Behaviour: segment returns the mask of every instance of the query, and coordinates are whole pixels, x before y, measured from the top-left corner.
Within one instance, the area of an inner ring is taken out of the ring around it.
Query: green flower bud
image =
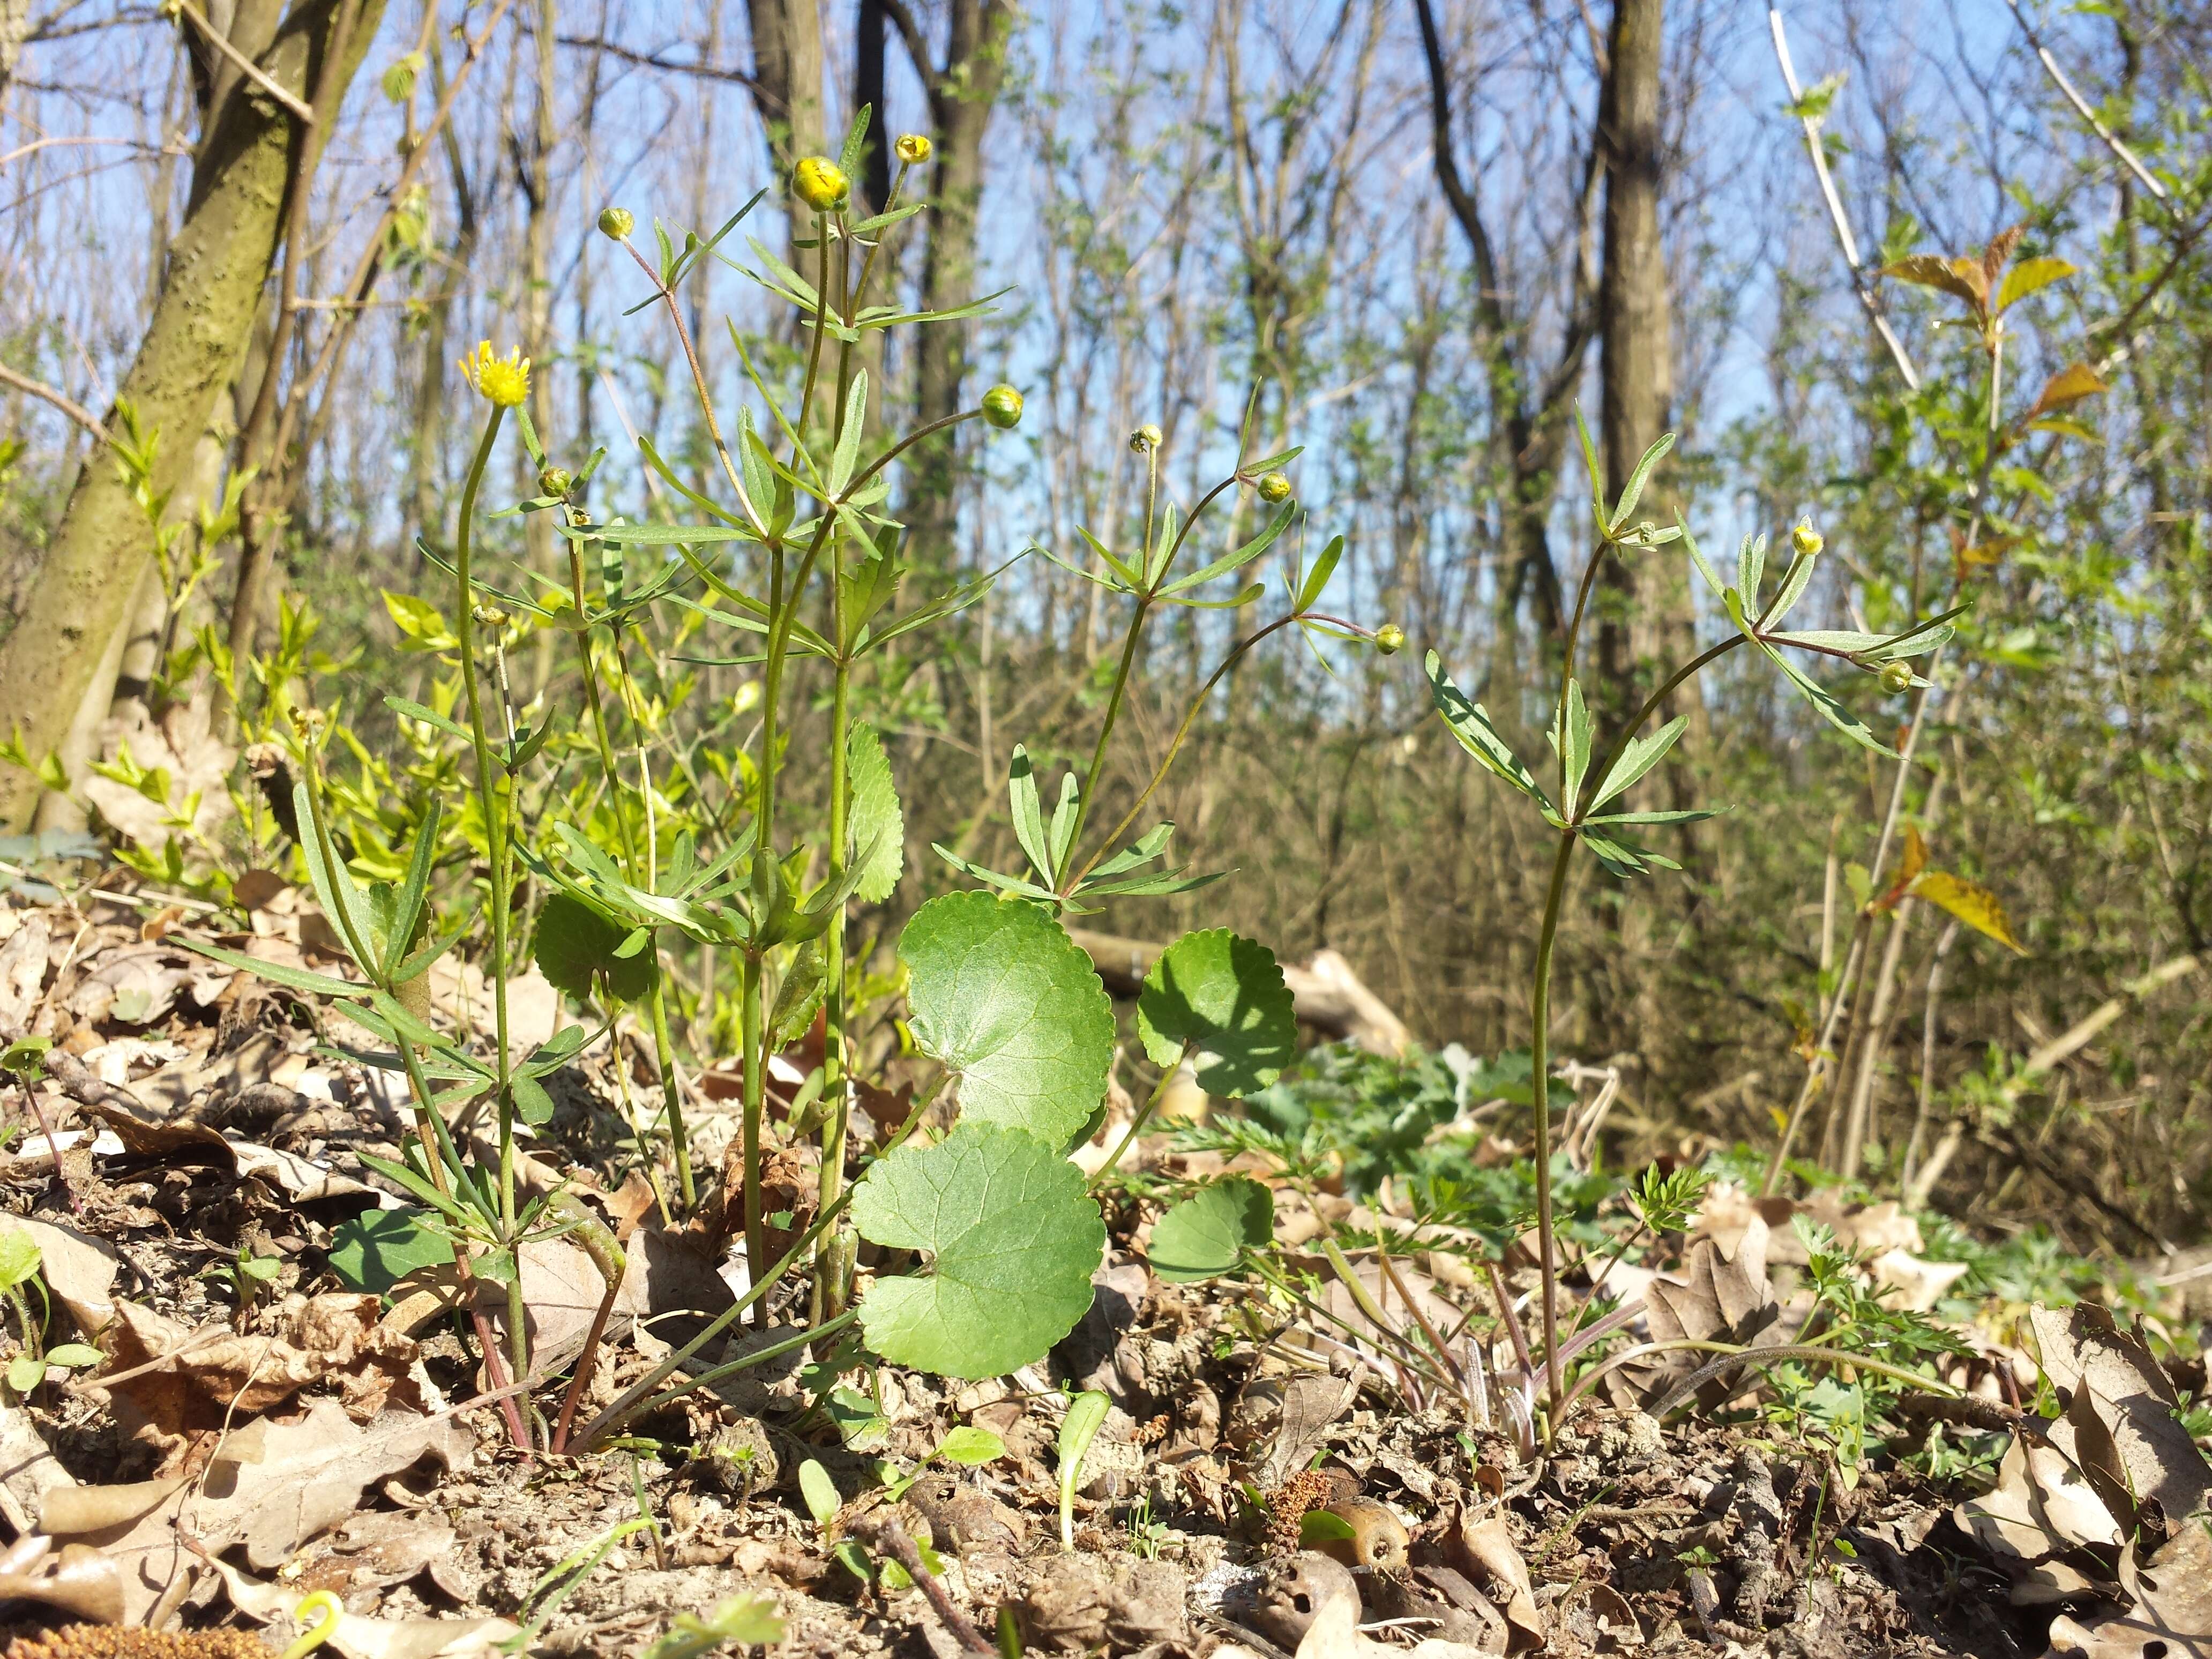
[[[1278,471],[1263,475],[1257,482],[1256,489],[1261,501],[1269,505],[1278,505],[1290,499],[1292,493],[1292,487],[1286,476]]]
[[[500,629],[506,626],[509,619],[506,612],[497,606],[488,603],[477,603],[471,608],[471,615],[479,624],[489,629]]]
[[[906,134],[898,138],[895,145],[895,153],[901,161],[908,165],[919,165],[930,161],[933,149],[932,142],[927,136],[917,134]]]
[[[602,210],[598,218],[598,228],[605,235],[618,242],[627,240],[635,226],[634,216],[628,210],[617,206],[610,206]]]
[[[1394,623],[1387,623],[1376,629],[1374,635],[1374,644],[1382,655],[1394,655],[1404,647],[1406,637],[1403,628]]]
[[[1793,548],[1799,556],[1807,557],[1818,556],[1825,544],[1823,535],[1813,528],[1808,520],[1801,522],[1791,531],[1791,541]]]
[[[993,387],[984,394],[981,402],[982,416],[989,425],[1000,430],[1011,429],[1018,424],[1023,414],[1024,400],[1022,394],[1012,386],[1002,384]]]
[[[574,485],[574,477],[568,470],[557,467],[548,467],[539,473],[538,483],[541,495],[565,500]]]
[[[849,196],[849,182],[842,170],[825,157],[811,156],[802,159],[793,170],[793,191],[807,206],[822,214],[835,211],[844,206]]]
[[[1880,683],[1886,691],[1894,694],[1901,694],[1910,690],[1915,683],[1915,675],[1910,665],[1903,661],[1893,661],[1882,665],[1879,676]]]
[[[1129,436],[1128,444],[1133,452],[1142,454],[1156,450],[1164,441],[1164,435],[1161,429],[1157,424],[1146,423],[1133,430]]]

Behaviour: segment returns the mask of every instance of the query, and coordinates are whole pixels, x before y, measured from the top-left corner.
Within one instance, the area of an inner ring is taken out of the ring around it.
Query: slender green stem
[[[1069,845],[1079,844],[1085,824],[1095,799],[1110,740],[1124,699],[1133,662],[1152,602],[1149,595],[1139,595],[1110,690],[1109,699],[1077,805],[1077,816]]]
[[[1571,830],[1560,833],[1538,939],[1531,1001],[1532,1026],[1531,1049],[1532,1122],[1537,1194],[1547,1389],[1554,1422],[1557,1419],[1561,1379],[1558,1354],[1557,1278],[1550,1154],[1548,1026],[1553,957],[1564,895],[1576,838]]]
[[[759,950],[748,945],[740,958],[741,1048],[744,1058],[742,1092],[743,1218],[746,1241],[748,1273],[757,1273],[765,1259],[766,1234],[762,1198],[761,1151],[767,1065],[762,958]]]
[[[506,410],[495,403],[466,476],[460,501],[455,547],[457,608],[454,628],[468,709],[477,794],[484,818],[489,866],[496,1088],[495,1106],[499,1144],[498,1201],[501,1226],[511,1233],[515,1222],[515,1170],[507,989],[511,892],[508,877],[507,827],[488,734],[476,660],[474,604],[471,570],[473,514],[483,477]],[[510,1345],[515,1376],[527,1376],[527,1336],[522,1316],[519,1273],[510,1287]]]
[[[1169,747],[1139,798],[1084,865],[1061,883],[1061,894],[1069,895],[1107,857],[1134,823],[1164,781],[1202,709],[1215,689],[1241,658],[1267,638],[1293,623],[1323,622],[1364,635],[1370,631],[1348,620],[1321,613],[1291,611],[1238,641],[1223,659],[1190,702]]]
[[[1159,1078],[1143,1106],[1133,1119],[1127,1129],[1099,1170],[1092,1177],[1090,1184],[1095,1189],[1115,1170],[1122,1157],[1140,1134],[1157,1109],[1176,1072],[1188,1058],[1194,1045],[1187,1042],[1175,1063],[1162,1069]]]

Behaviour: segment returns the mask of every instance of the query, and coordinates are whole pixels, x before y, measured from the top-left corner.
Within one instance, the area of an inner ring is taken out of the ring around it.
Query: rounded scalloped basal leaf
[[[1111,1005],[1089,958],[1046,913],[1026,902],[1004,901],[984,892],[942,896],[922,906],[905,927],[897,951],[909,969],[911,1028],[920,1048],[957,1074],[962,1120],[1027,1130],[1045,1140],[1063,1145],[1086,1122],[1104,1097],[1116,1037]]]
[[[1044,1141],[1020,1131],[963,1121],[945,1141],[931,1147],[904,1146],[878,1162],[854,1190],[851,1213],[860,1236],[884,1247],[927,1251],[934,1260],[926,1273],[876,1280],[860,1304],[861,1321],[870,1348],[887,1360],[955,1377],[980,1378],[1000,1376],[1042,1358],[1088,1311],[1095,1294],[1091,1279],[1104,1256],[1105,1226],[1080,1170]]]
[[[1273,1241],[1273,1196],[1266,1186],[1248,1177],[1232,1176],[1209,1184],[1170,1207],[1154,1225],[1147,1253],[1152,1271],[1164,1281],[1180,1283],[1207,1279],[1236,1268],[1245,1248],[1263,1248]]]
[[[617,1000],[633,1003],[650,990],[657,958],[650,945],[627,957],[615,954],[630,934],[569,894],[556,891],[547,899],[539,915],[534,942],[535,961],[549,982],[583,1001],[595,994],[594,975],[604,974],[606,991]]]
[[[1176,1064],[1187,1043],[1193,1047],[1197,1083],[1210,1095],[1239,1098],[1269,1086],[1295,1055],[1297,1035],[1294,1004],[1276,958],[1267,948],[1224,928],[1188,933],[1168,948],[1146,978],[1139,995],[1138,1029],[1149,1057],[1162,1066]]]

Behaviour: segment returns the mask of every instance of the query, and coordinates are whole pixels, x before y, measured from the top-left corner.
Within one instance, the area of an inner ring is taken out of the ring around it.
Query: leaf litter
[[[2020,1310],[2019,1337],[1970,1330],[1942,1366],[1970,1396],[1929,1416],[1934,1431],[2002,1442],[1984,1475],[1941,1481],[1889,1457],[1851,1463],[1765,1409],[1774,1388],[1758,1364],[1705,1375],[1702,1351],[1662,1350],[1617,1370],[1533,1456],[1508,1404],[1527,1378],[1493,1316],[1527,1313],[1532,1259],[1511,1239],[1494,1282],[1450,1249],[1404,1249],[1405,1218],[1291,1180],[1262,1154],[1230,1160],[1147,1136],[1124,1164],[1205,1200],[1185,1214],[1151,1196],[1109,1206],[1105,1232],[1068,1243],[1073,1165],[1029,1135],[982,1121],[865,1182],[855,1214],[877,1251],[928,1249],[939,1271],[872,1304],[878,1351],[968,1351],[995,1311],[960,1284],[959,1231],[902,1183],[1037,1206],[1039,1240],[1096,1261],[1092,1294],[1048,1360],[1007,1376],[936,1376],[816,1351],[696,1390],[583,1460],[518,1456],[456,1328],[469,1304],[449,1261],[414,1249],[408,1205],[357,1158],[395,1155],[404,1129],[375,1079],[324,1047],[298,1001],[165,946],[117,908],[12,910],[0,951],[0,1040],[35,1034],[77,1062],[35,1085],[58,1134],[0,1170],[1,1223],[38,1247],[48,1343],[97,1342],[101,1361],[2,1403],[0,1615],[15,1632],[72,1623],[289,1633],[306,1596],[329,1589],[346,1607],[329,1644],[349,1659],[638,1651],[683,1618],[697,1643],[782,1636],[791,1651],[954,1654],[962,1621],[1041,1651],[1303,1659],[1502,1653],[2046,1655],[2052,1659],[2203,1655],[2212,1623],[2212,1472],[2183,1417],[2194,1401],[2141,1329],[2095,1308]],[[1605,1272],[1626,1340],[1786,1346],[1805,1333],[1804,1271],[1832,1237],[1893,1304],[1932,1309],[1965,1268],[1929,1258],[1917,1224],[1891,1206],[1759,1200],[1717,1187],[1677,1243]],[[622,1235],[629,1255],[588,1407],[604,1407],[703,1328],[744,1285],[727,1217],[671,1231],[608,1152],[627,1080],[604,1045],[548,1080],[560,1103],[544,1161]],[[538,1350],[565,1364],[606,1294],[586,1251],[559,1238],[525,1249],[521,1300]],[[1060,1553],[1054,1440],[1070,1388],[1103,1395],[1104,1421],[1071,1486],[1076,1554]],[[237,948],[327,971],[313,915],[278,885]],[[927,1042],[988,1090],[1019,1085],[991,1029],[939,1024]],[[735,1134],[729,1091],[687,1079],[709,1156]],[[1270,1297],[1229,1270],[1262,1246],[1310,1298]],[[1004,1454],[969,1466],[932,1457],[957,1429],[988,1431]],[[1165,1049],[1188,988],[1164,979],[1143,1018]],[[1255,1050],[1200,1061],[1271,1077],[1281,1057]],[[880,1127],[903,1121],[912,1079],[886,1079]],[[850,1518],[824,1527],[800,1494],[811,1480]],[[1098,1045],[1088,1030],[1056,1066],[1088,1072]],[[936,950],[967,951],[963,916],[948,912]],[[1694,1400],[1660,1421],[1647,1410],[1695,1378]],[[739,1332],[700,1365],[769,1340]],[[463,975],[448,1014],[465,1021],[475,1000]],[[813,1180],[802,1160],[786,1183],[795,1206]]]

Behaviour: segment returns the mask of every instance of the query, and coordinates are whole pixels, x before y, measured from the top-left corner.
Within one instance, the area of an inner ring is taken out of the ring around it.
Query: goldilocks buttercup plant
[[[1874,754],[1897,759],[1837,697],[1799,667],[1784,651],[1836,659],[1877,678],[1885,690],[1899,693],[1926,683],[1912,671],[1910,659],[1934,653],[1951,637],[1961,605],[1891,635],[1846,630],[1785,631],[1783,624],[1813,580],[1824,541],[1808,522],[1790,532],[1789,563],[1771,598],[1764,597],[1768,538],[1747,535],[1740,548],[1734,582],[1724,581],[1681,523],[1662,529],[1634,516],[1653,470],[1674,443],[1670,433],[1650,447],[1609,507],[1595,449],[1578,411],[1577,423],[1593,492],[1590,504],[1595,540],[1566,631],[1559,693],[1547,735],[1556,757],[1548,789],[1514,751],[1484,708],[1464,696],[1431,650],[1425,663],[1436,708],[1456,739],[1480,764],[1529,802],[1555,834],[1556,848],[1537,938],[1531,996],[1532,1133],[1540,1244],[1546,1396],[1554,1421],[1561,1407],[1564,1354],[1560,1340],[1552,1196],[1548,1032],[1553,951],[1575,850],[1585,847],[1608,872],[1626,878],[1676,865],[1626,833],[1641,827],[1682,824],[1713,817],[1718,809],[1623,810],[1619,799],[1667,757],[1687,726],[1687,716],[1675,715],[1647,734],[1644,728],[1707,667],[1746,644],[1765,657],[1827,723]],[[1672,667],[1598,753],[1596,725],[1576,671],[1578,635],[1603,562],[1648,555],[1678,540],[1721,604],[1734,631],[1686,662]]]
[[[452,579],[452,622],[422,600],[393,600],[393,618],[418,646],[459,662],[430,703],[396,702],[409,728],[466,746],[433,775],[470,781],[461,860],[483,879],[494,1018],[488,1053],[437,1031],[423,1015],[422,979],[454,936],[436,937],[428,892],[442,841],[435,812],[419,823],[404,879],[361,887],[330,824],[313,710],[304,711],[295,814],[308,873],[365,982],[282,969],[293,988],[338,999],[391,1052],[363,1057],[407,1075],[420,1144],[381,1171],[418,1198],[468,1273],[507,1285],[513,1386],[534,1387],[516,1262],[525,1243],[588,1225],[572,1206],[519,1191],[516,1129],[550,1116],[543,1079],[640,1004],[659,1060],[677,1210],[694,1199],[663,948],[689,942],[736,964],[742,1073],[738,1164],[748,1289],[719,1320],[570,1436],[576,1382],[550,1443],[584,1450],[673,1395],[858,1326],[875,1355],[956,1376],[992,1376],[1039,1358],[1087,1309],[1105,1232],[1094,1188],[1111,1173],[1184,1063],[1212,1093],[1237,1096],[1271,1082],[1295,1046],[1295,1022],[1280,971],[1264,948],[1218,930],[1179,939],[1147,976],[1137,1025],[1161,1081],[1091,1181],[1066,1156],[1102,1117],[1116,1036],[1104,989],[1059,919],[1099,899],[1182,891],[1210,878],[1158,866],[1172,826],[1138,827],[1204,703],[1247,653],[1282,630],[1397,647],[1396,629],[1370,629],[1317,608],[1343,544],[1285,573],[1286,609],[1229,642],[1164,758],[1109,832],[1085,836],[1152,618],[1176,606],[1243,611],[1264,588],[1213,592],[1279,544],[1297,518],[1283,455],[1240,462],[1185,516],[1163,500],[1157,431],[1139,434],[1150,483],[1135,550],[1085,537],[1097,563],[1080,573],[1129,601],[1127,631],[1085,775],[1064,779],[1048,824],[1026,750],[1009,769],[1015,828],[1032,873],[1009,878],[955,861],[998,891],[955,893],[921,906],[899,938],[914,1042],[956,1088],[958,1115],[948,1133],[924,1127],[929,1097],[856,1169],[848,1126],[855,1089],[846,1011],[848,908],[889,896],[902,874],[903,817],[883,743],[853,712],[854,679],[885,646],[972,603],[995,571],[899,610],[903,531],[891,507],[892,466],[915,443],[971,419],[1003,432],[1021,420],[1020,393],[996,386],[965,411],[892,438],[871,425],[870,334],[975,313],[987,301],[928,314],[870,301],[883,240],[920,209],[899,199],[926,143],[902,143],[890,204],[860,218],[844,186],[865,134],[865,112],[838,162],[811,157],[792,179],[804,274],[755,240],[748,263],[720,251],[755,201],[705,240],[656,228],[657,258],[633,246],[631,216],[610,209],[599,227],[634,257],[682,350],[719,480],[688,478],[644,441],[641,459],[690,522],[601,520],[584,504],[597,455],[573,471],[555,464],[526,414],[527,364],[482,347],[465,368],[488,407],[449,556],[423,550]],[[753,395],[725,427],[677,295],[705,258],[729,263],[796,318],[792,395],[779,398],[761,342],[729,331]],[[682,700],[647,625],[669,605],[683,608],[682,634],[728,628],[748,649],[681,660],[744,665],[758,678],[731,707],[757,721],[742,754],[686,749],[668,737],[665,711]],[[826,1054],[786,1133],[820,1134],[814,1214],[774,1260],[763,1192],[768,1065],[820,1012]],[[549,514],[568,548],[567,581],[527,568],[502,590],[477,570],[477,495],[508,416],[540,478],[519,512]],[[574,641],[585,719],[565,722],[538,702],[516,710],[506,669],[507,646],[529,628],[558,629]],[[572,1024],[530,1055],[514,1054],[506,988],[526,952],[549,978],[606,1018],[599,1034]],[[791,712],[809,674],[827,679],[826,823],[794,809]],[[799,1328],[701,1373],[702,1352],[741,1318],[795,1312],[781,1287],[811,1261],[813,1300]],[[1222,557],[1185,559],[1208,512],[1249,495],[1266,518]],[[854,1306],[854,1235],[926,1257],[924,1271],[878,1279]],[[580,761],[599,774],[594,790],[520,789],[526,775]],[[494,1152],[457,1145],[447,1115],[489,1102]]]

